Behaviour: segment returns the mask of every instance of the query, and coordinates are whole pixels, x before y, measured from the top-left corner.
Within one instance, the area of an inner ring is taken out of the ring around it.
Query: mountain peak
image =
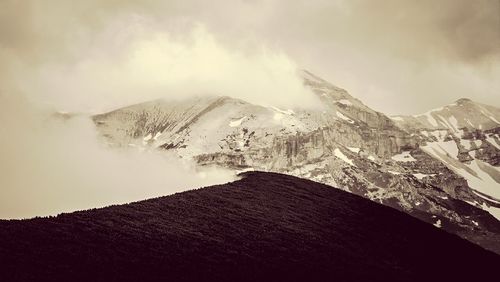
[[[311,72],[305,69],[300,69],[298,72],[299,78],[300,76],[303,80],[308,81],[319,83],[327,83],[327,81],[326,81],[320,77],[317,76]]]
[[[455,103],[459,105],[462,104],[473,103],[473,101],[471,99],[467,98],[461,98],[455,101]]]
[[[500,109],[495,107],[475,102],[468,98],[460,98],[454,102],[445,106],[431,110],[425,113],[407,117],[403,116],[394,117],[393,120],[396,120],[401,128],[408,129],[418,130],[422,129],[433,130],[443,129],[458,133],[465,128],[470,129],[489,130],[500,126]]]

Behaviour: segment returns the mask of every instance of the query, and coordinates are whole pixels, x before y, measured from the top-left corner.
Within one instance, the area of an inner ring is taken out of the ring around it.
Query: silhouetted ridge
[[[213,186],[135,203],[61,215],[57,217],[14,221],[0,221],[0,281],[269,281],[404,281],[450,279],[478,279],[492,277],[500,263],[497,255],[403,213],[329,186],[290,176],[273,173],[249,172],[244,174],[242,179],[228,184]]]

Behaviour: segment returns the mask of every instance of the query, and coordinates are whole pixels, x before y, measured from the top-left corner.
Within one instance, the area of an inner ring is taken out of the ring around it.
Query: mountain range
[[[283,109],[273,106],[258,105],[227,96],[189,98],[181,101],[155,100],[122,108],[92,117],[104,142],[112,147],[173,152],[181,158],[193,160],[200,166],[217,166],[242,171],[254,170],[287,174],[330,185],[402,211],[430,224],[478,244],[500,254],[500,109],[464,99],[420,115],[410,116],[388,116],[370,108],[344,90],[307,71],[302,71],[300,75],[304,83],[321,102],[322,106],[315,109]]]
[[[301,178],[282,174],[259,172],[245,172],[235,182],[203,188],[134,203],[71,213],[51,217],[22,220],[0,220],[0,281],[400,281],[447,280],[460,281],[489,280],[497,274],[500,256],[404,213],[339,189]]]

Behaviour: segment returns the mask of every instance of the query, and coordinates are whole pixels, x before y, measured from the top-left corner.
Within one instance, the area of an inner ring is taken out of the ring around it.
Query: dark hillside
[[[482,279],[495,277],[500,263],[499,256],[403,213],[331,187],[291,176],[271,173],[250,172],[238,181],[130,204],[72,213],[50,218],[42,218],[18,221],[0,221],[0,281],[274,281],[420,281]]]

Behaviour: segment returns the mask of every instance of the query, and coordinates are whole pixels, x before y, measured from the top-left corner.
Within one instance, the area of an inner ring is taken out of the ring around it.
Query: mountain
[[[20,220],[0,221],[0,281],[251,281],[379,281],[466,280],[492,279],[497,273],[500,256],[403,213],[357,196],[319,183],[283,174],[256,172],[246,172],[238,181],[129,204],[64,214],[54,217]]]
[[[474,102],[469,99],[459,99],[455,103],[433,110],[421,115],[411,116],[398,116],[392,117],[400,127],[413,134],[418,135],[426,141],[421,148],[428,154],[439,160],[455,173],[463,177],[476,195],[484,198],[495,207],[499,207],[500,200],[500,109]],[[490,209],[492,213],[498,217],[500,213],[498,209]]]
[[[490,106],[475,102],[466,98],[462,98],[449,105],[429,111],[423,114],[412,116],[396,116],[392,117],[399,125],[411,130],[450,130],[453,132],[480,130],[489,130],[497,128],[500,124],[500,109]]]
[[[345,190],[397,209],[500,253],[500,198],[496,192],[500,190],[500,179],[498,175],[500,150],[498,144],[500,127],[495,127],[494,119],[500,119],[497,109],[470,102],[470,111],[484,112],[484,116],[471,119],[472,114],[459,105],[429,113],[432,118],[427,125],[427,115],[414,117],[389,117],[370,108],[344,90],[304,70],[301,75],[305,85],[320,99],[323,106],[316,109],[283,109],[252,104],[245,101],[228,97],[206,97],[177,101],[158,100],[134,105],[92,117],[105,142],[111,147],[128,147],[143,150],[173,151],[181,158],[191,159],[204,166],[214,165],[237,170],[256,170],[283,173],[313,180]],[[467,150],[476,151],[475,160],[469,164],[464,156]],[[461,146],[457,152],[451,150],[452,142]],[[459,140],[470,138],[469,148]],[[468,121],[475,127],[461,128]],[[469,177],[469,172],[482,179]],[[491,184],[487,189],[483,182]]]

